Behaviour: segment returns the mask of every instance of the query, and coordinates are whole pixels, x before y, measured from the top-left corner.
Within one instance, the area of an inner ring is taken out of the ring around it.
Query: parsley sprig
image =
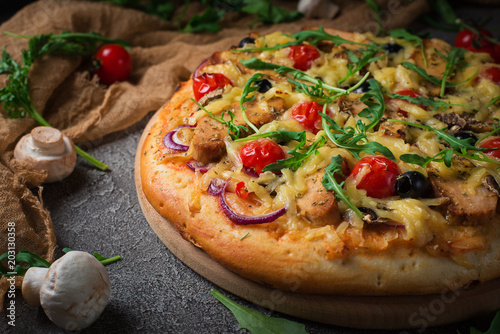
[[[436,133],[439,139],[444,140],[450,148],[445,149],[441,151],[433,157],[423,157],[417,154],[402,154],[399,159],[405,162],[419,165],[425,168],[429,162],[444,162],[447,167],[451,167],[453,155],[458,155],[473,160],[500,164],[500,162],[490,159],[487,156],[483,151],[492,150],[487,148],[480,148],[475,146],[475,141],[471,138],[459,139],[445,132],[446,128],[440,129],[436,129],[430,126],[416,123],[409,122],[402,120],[390,119],[387,121],[400,123],[415,127]],[[498,131],[496,128],[494,131]],[[485,138],[484,136],[481,140]]]
[[[5,33],[14,37],[29,38],[29,45],[27,50],[22,50],[22,63],[16,62],[6,50],[5,46],[2,51],[2,58],[0,61],[0,74],[7,74],[7,85],[0,90],[0,102],[3,102],[3,108],[6,112],[9,118],[22,118],[27,114],[36,121],[39,125],[46,126],[51,126],[38,112],[34,106],[29,93],[28,77],[31,65],[38,59],[45,55],[51,55],[55,54],[72,57],[81,56],[86,56],[96,51],[98,43],[116,43],[127,46],[129,45],[121,40],[108,38],[96,33],[76,33],[64,32],[60,34],[46,34],[35,36],[18,35],[10,33]],[[108,166],[90,155],[75,145],[76,153],[99,169],[106,170]]]

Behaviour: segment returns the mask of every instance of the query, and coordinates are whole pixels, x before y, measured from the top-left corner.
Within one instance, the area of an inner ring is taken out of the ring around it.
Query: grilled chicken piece
[[[436,197],[446,197],[450,199],[446,206],[447,214],[453,219],[453,223],[459,223],[465,225],[480,225],[490,220],[494,215],[497,207],[498,197],[496,194],[482,186],[476,188],[474,193],[465,187],[463,187],[465,181],[459,180],[444,180],[438,177],[432,176],[429,178]]]
[[[193,158],[203,164],[207,164],[214,161],[220,160],[225,153],[226,149],[224,140],[227,135],[228,137],[228,127],[225,125],[215,120],[208,116],[206,116],[200,119],[195,129],[191,144],[193,148]]]
[[[226,151],[224,139],[228,136],[228,127],[215,120],[208,116],[201,118],[196,127],[194,133],[193,138],[191,143],[193,148],[193,158],[203,164],[208,164],[208,163],[220,160]],[[285,104],[284,100],[278,97],[274,97],[266,102],[256,101],[258,100],[251,101],[245,104],[246,112],[248,118],[256,127],[260,127],[265,124],[270,122],[275,119],[285,111]],[[229,108],[235,115],[234,123],[237,125],[245,125],[239,103],[235,103]],[[224,117],[226,120],[230,120],[230,116],[226,113]]]
[[[303,214],[306,218],[314,224],[320,226],[324,226],[330,224],[335,224],[341,222],[341,216],[335,196],[332,192],[327,191],[322,184],[321,181],[324,175],[324,171],[320,171],[313,174],[307,181],[307,190],[302,197],[298,198],[296,202],[299,213]]]
[[[383,122],[380,123],[378,132],[379,131],[385,136],[387,136],[395,138],[399,138],[405,140],[408,135],[408,125],[401,123],[383,121]]]
[[[359,114],[363,109],[368,107],[358,98],[350,98],[349,95],[343,95],[337,99],[337,105],[339,106],[339,110],[340,112],[344,112],[354,116]]]

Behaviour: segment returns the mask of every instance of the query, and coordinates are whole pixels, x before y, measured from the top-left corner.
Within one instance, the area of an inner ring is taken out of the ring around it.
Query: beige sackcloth
[[[253,31],[263,32],[280,31],[293,33],[305,26],[321,26],[350,31],[377,30],[377,23],[364,0],[334,0],[340,7],[340,14],[332,20],[304,19],[295,22],[272,25],[257,24],[250,30],[249,25],[255,17],[236,13],[228,13],[222,22],[223,29],[217,33],[184,34],[177,31],[176,24],[164,21],[141,12],[100,3],[69,0],[41,0],[26,7],[0,26],[0,44],[19,62],[22,48],[27,48],[27,40],[14,38],[3,34],[4,31],[25,35],[35,35],[65,31],[78,32],[97,32],[111,38],[120,38],[129,42],[133,47],[130,51],[133,63],[133,70],[128,80],[107,87],[97,82],[82,65],[83,60],[52,56],[44,57],[33,65],[29,78],[30,92],[35,107],[51,125],[61,130],[75,142],[96,140],[110,133],[122,130],[141,120],[149,111],[156,110],[169,99],[178,83],[187,79],[199,63],[216,51],[226,50]],[[40,183],[43,177],[27,170],[13,160],[13,150],[16,142],[37,124],[28,117],[20,119],[7,119],[4,109],[0,109],[0,217],[0,254],[7,251],[8,222],[15,222],[16,244],[16,253],[22,249],[31,251],[53,262],[56,239],[49,212],[43,206]],[[378,2],[382,9],[380,17],[386,29],[406,26],[428,8],[425,0],[382,0]],[[0,282],[0,310],[4,303],[4,295],[8,287],[8,282],[4,277]],[[204,9],[195,2],[189,8],[186,19]],[[291,11],[295,9],[297,3],[293,1],[277,2]],[[0,75],[0,88],[6,84],[6,75]],[[15,283],[19,287],[22,281],[20,276]],[[80,158],[77,163],[88,163]]]

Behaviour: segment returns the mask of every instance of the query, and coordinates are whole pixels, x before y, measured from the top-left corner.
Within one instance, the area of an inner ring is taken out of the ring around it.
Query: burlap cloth
[[[36,35],[44,33],[58,33],[63,31],[82,32],[94,31],[109,37],[124,39],[133,45],[131,52],[134,68],[128,81],[106,87],[98,83],[81,65],[83,59],[67,59],[59,57],[45,57],[34,65],[30,74],[30,92],[35,107],[52,125],[60,129],[75,142],[88,141],[97,141],[107,134],[124,129],[142,119],[149,111],[158,109],[172,94],[177,84],[186,79],[201,61],[215,51],[224,50],[237,43],[250,32],[249,25],[253,18],[235,13],[228,14],[222,23],[223,29],[217,33],[184,34],[177,31],[175,25],[137,11],[99,3],[64,0],[42,0],[26,7],[0,27],[0,32],[6,31],[26,35]],[[49,212],[42,207],[41,188],[32,187],[40,182],[40,176],[25,170],[12,159],[14,146],[21,136],[28,132],[36,125],[29,117],[22,119],[7,119],[4,110],[0,110],[0,237],[0,254],[7,252],[7,230],[9,222],[15,222],[16,252],[23,249],[37,253],[49,261],[53,261],[56,239]],[[277,30],[296,33],[302,26],[321,26],[353,31],[373,30],[377,28],[376,21],[363,0],[356,1],[336,0],[341,7],[340,15],[332,20],[303,19],[299,21],[271,26],[255,25],[251,31],[267,32]],[[427,8],[425,0],[408,1],[402,0],[384,0],[379,2],[384,10],[381,17],[386,28],[406,26]],[[21,49],[27,48],[27,40],[0,35],[0,44],[19,62]],[[0,281],[0,310],[4,303],[3,297],[8,285],[5,278]],[[195,4],[190,6],[187,18],[202,9]],[[297,4],[292,1],[279,4],[293,10]],[[0,75],[0,87],[6,84],[6,76]],[[17,286],[23,281],[19,277]],[[87,163],[81,159],[77,163]]]

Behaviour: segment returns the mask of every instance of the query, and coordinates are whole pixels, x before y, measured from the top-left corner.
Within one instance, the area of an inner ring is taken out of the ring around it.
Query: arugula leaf
[[[250,130],[244,126],[235,124],[234,121],[235,116],[234,113],[229,110],[227,110],[227,111],[230,116],[230,120],[224,120],[224,110],[221,114],[221,116],[219,119],[195,100],[192,97],[191,99],[196,105],[213,119],[227,126],[228,128],[228,133],[230,137],[234,140],[239,138],[241,131],[249,132],[248,131]]]
[[[374,56],[377,50],[373,49],[359,49],[358,51],[361,55],[361,59],[351,50],[345,50],[351,62],[348,65],[348,72],[345,77],[339,80],[338,83],[340,85],[353,75],[359,71],[365,66],[369,63],[374,62],[384,56],[382,55]]]
[[[378,25],[379,29],[376,34],[378,36],[383,33],[385,32],[385,30],[382,24],[382,23],[379,12],[380,12],[380,8],[378,4],[373,0],[365,0],[365,1],[370,9],[373,11],[375,18],[376,21]]]
[[[489,150],[488,148],[481,148],[474,146],[476,142],[471,138],[459,139],[444,132],[448,128],[436,129],[427,125],[409,122],[401,120],[389,119],[388,122],[394,122],[401,123],[437,133],[438,139],[444,140],[451,148],[451,150],[447,149],[443,150],[433,157],[429,157],[423,158],[415,154],[405,154],[399,157],[403,161],[417,164],[425,167],[429,162],[433,161],[444,162],[447,167],[451,166],[453,154],[459,155],[469,159],[499,164],[500,162],[488,158],[486,154],[481,152]]]
[[[304,133],[303,140],[293,149],[286,152],[292,155],[292,157],[286,159],[282,159],[268,165],[263,168],[263,171],[277,172],[285,168],[292,170],[296,170],[302,165],[303,161],[313,154],[317,154],[318,153],[317,149],[325,144],[326,140],[325,136],[320,136],[303,152],[299,152],[299,150],[303,150],[306,143],[305,132]]]
[[[440,96],[443,97],[445,91],[447,80],[452,74],[456,70],[460,67],[464,67],[466,65],[464,62],[464,55],[465,49],[461,48],[456,48],[452,47],[451,51],[444,55],[437,50],[435,50],[437,54],[446,60],[445,71],[441,80],[441,89]]]
[[[444,94],[444,88],[453,87],[459,86],[473,79],[477,73],[477,72],[472,75],[472,76],[461,82],[457,83],[451,83],[447,81],[445,76],[444,75],[442,79],[440,79],[434,76],[427,74],[427,72],[423,69],[419,67],[414,64],[407,62],[402,62],[401,65],[402,65],[406,68],[413,70],[423,77],[423,78],[432,83],[436,85],[441,86],[441,90],[440,94],[441,98]]]
[[[416,47],[420,47],[422,58],[423,58],[425,67],[428,67],[427,56],[426,58],[425,51],[423,41],[423,39],[416,35],[412,34],[408,31],[405,29],[394,29],[389,32],[390,36],[391,36],[395,38],[403,39],[414,43],[412,44]]]
[[[363,215],[359,209],[350,201],[348,196],[343,192],[343,185],[345,181],[338,183],[335,178],[335,174],[339,174],[343,176],[342,167],[343,159],[341,155],[337,155],[331,159],[329,166],[325,168],[325,174],[322,180],[322,183],[326,190],[333,191],[338,199],[343,201],[362,219]]]
[[[368,80],[369,86],[369,92],[364,94],[360,99],[367,107],[362,110],[358,115],[362,117],[366,117],[370,122],[365,131],[371,129],[376,126],[383,116],[385,109],[385,102],[383,94],[383,90],[381,84],[377,80],[372,78],[373,79]]]
[[[296,141],[301,142],[306,140],[306,131],[299,132],[284,130],[274,131],[256,134],[243,138],[236,139],[235,142],[248,141],[255,140],[261,138],[273,138],[277,141],[282,141],[286,142],[291,141]]]
[[[422,96],[415,97],[407,96],[408,95],[393,94],[386,92],[387,96],[393,99],[400,99],[426,107],[430,107],[434,110],[442,109],[446,109],[452,106],[460,106],[469,108],[475,110],[479,109],[471,105],[459,104],[455,104],[447,102],[441,100],[437,100],[430,97],[426,97]]]
[[[337,146],[346,149],[354,156],[358,159],[360,159],[360,153],[364,152],[373,155],[380,153],[391,160],[395,161],[395,158],[393,154],[388,148],[377,142],[367,142],[366,128],[364,124],[361,120],[357,120],[356,129],[349,127],[343,128],[339,125],[329,116],[323,113],[320,113],[322,117],[322,126],[328,138]],[[364,144],[359,144],[359,142],[364,142]]]
[[[3,102],[3,108],[9,118],[17,118],[24,117],[28,114],[32,118],[40,125],[45,126],[51,126],[38,112],[35,108],[29,95],[28,76],[31,65],[38,59],[45,55],[54,54],[68,56],[72,57],[93,54],[97,48],[98,43],[113,43],[128,46],[127,42],[117,39],[110,39],[96,33],[74,33],[64,32],[60,34],[47,34],[36,36],[31,36],[19,35],[6,32],[6,34],[16,37],[23,38],[30,38],[28,50],[22,50],[22,65],[13,60],[4,47],[2,51],[2,58],[0,61],[0,74],[7,74],[7,85],[0,90],[0,102]],[[75,145],[76,153],[101,170],[106,170],[108,166],[91,156]]]
[[[248,95],[253,92],[257,91],[260,88],[256,85],[253,85],[255,82],[260,81],[260,79],[264,75],[260,73],[255,73],[246,83],[243,89],[242,95],[240,101],[240,108],[242,112],[243,118],[250,128],[251,128],[255,131],[253,132],[259,133],[259,131],[248,119],[245,111],[246,109],[244,105],[245,102],[249,102],[253,100],[254,100],[255,96],[248,98]]]
[[[240,325],[240,327],[248,330],[253,334],[274,334],[278,333],[297,334],[307,334],[307,332],[304,325],[286,319],[270,317],[263,314],[255,310],[243,306],[236,303],[215,289],[211,289],[211,293],[214,297],[231,311]]]
[[[499,96],[492,98],[485,106],[485,108],[488,108],[493,105],[500,101],[500,96]]]
[[[260,51],[271,51],[280,49],[295,45],[303,44],[304,41],[308,41],[311,45],[315,45],[322,41],[329,41],[334,43],[334,46],[338,46],[342,44],[346,44],[357,45],[362,46],[367,48],[384,52],[383,48],[372,42],[369,44],[351,41],[341,37],[337,35],[332,35],[327,33],[321,25],[318,29],[312,30],[303,30],[290,36],[297,40],[282,44],[276,45],[272,47],[251,48],[232,50],[235,51],[245,52]]]
[[[50,263],[36,254],[25,250],[20,250],[18,254],[15,257],[15,263],[27,263],[29,266],[23,266],[19,264],[16,265],[14,270],[8,270],[0,263],[0,278],[3,274],[3,276],[7,277],[14,276],[24,276],[27,270],[31,267],[41,267],[46,268],[50,267]],[[3,253],[5,254],[0,255],[0,260],[1,261],[8,258],[8,253]],[[7,274],[11,272],[13,274]]]
[[[482,332],[478,330],[475,328],[471,328],[470,330],[470,334],[496,334],[500,333],[500,311],[498,311],[493,319],[489,329],[485,332]]]
[[[260,22],[267,24],[271,24],[283,22],[290,22],[299,19],[303,16],[300,12],[296,11],[288,12],[282,7],[274,6],[270,0],[244,0],[245,5],[240,11],[250,14],[258,14],[258,17],[251,23],[250,28],[252,28],[255,23]]]
[[[207,7],[203,13],[199,15],[194,15],[188,22],[185,27],[180,30],[181,32],[188,33],[194,33],[202,31],[216,32],[221,29],[220,23],[226,12],[216,10],[214,7]]]

